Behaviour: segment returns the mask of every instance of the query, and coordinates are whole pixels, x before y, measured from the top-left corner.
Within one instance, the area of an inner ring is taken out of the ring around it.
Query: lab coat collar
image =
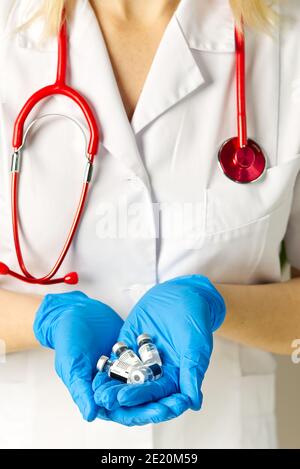
[[[234,27],[234,21],[229,2],[224,0],[181,0],[177,9],[164,35],[153,62],[132,120],[132,126],[135,133],[139,132],[170,108],[182,100],[205,83],[204,74],[201,69],[201,65],[197,63],[193,54],[193,49],[209,52],[235,52]]]
[[[232,12],[228,1],[222,0],[181,0],[177,9],[164,35],[153,62],[132,120],[132,126],[136,134],[141,131],[158,117],[205,83],[204,74],[201,68],[201,64],[196,62],[193,49],[208,52],[235,52],[234,27],[234,21]]]
[[[183,32],[187,42],[190,48],[210,52],[235,52],[234,27],[234,20],[231,8],[228,0],[181,0],[176,12],[176,16]]]
[[[133,129],[136,134],[173,106],[177,104],[202,85],[205,81],[204,76],[191,51],[188,45],[178,22],[175,14],[167,27],[153,61],[133,116],[131,124]]]

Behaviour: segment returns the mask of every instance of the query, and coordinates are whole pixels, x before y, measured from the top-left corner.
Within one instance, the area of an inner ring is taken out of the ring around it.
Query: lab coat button
[[[130,175],[132,176],[128,176],[126,179],[126,181],[133,183],[137,185],[141,185],[141,180],[135,175]]]

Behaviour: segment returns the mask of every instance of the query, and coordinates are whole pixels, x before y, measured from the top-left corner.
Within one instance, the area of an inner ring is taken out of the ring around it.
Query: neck
[[[174,11],[180,0],[89,0],[95,10],[105,9],[119,19],[128,21],[137,19],[144,22],[151,22],[157,18],[169,13],[169,11]]]

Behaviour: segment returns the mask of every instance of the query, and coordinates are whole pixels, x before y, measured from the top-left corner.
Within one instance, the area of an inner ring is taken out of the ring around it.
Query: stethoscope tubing
[[[244,31],[236,26],[235,29],[236,58],[236,90],[237,100],[236,98],[237,106],[237,123],[239,146],[241,148],[247,145],[248,138],[247,131],[247,120],[246,97],[246,88],[245,65],[245,40]],[[241,24],[241,28],[243,27]]]
[[[35,284],[53,284],[63,282],[73,284],[78,282],[78,274],[75,272],[71,272],[65,276],[55,279],[54,278],[61,266],[68,252],[78,228],[86,205],[90,183],[91,182],[94,159],[98,151],[100,136],[100,130],[94,113],[87,101],[80,93],[66,84],[67,62],[68,57],[67,36],[67,28],[66,21],[63,22],[58,39],[58,55],[56,80],[54,84],[45,87],[35,93],[30,97],[22,108],[15,122],[13,136],[13,153],[11,179],[11,210],[12,218],[13,236],[17,259],[22,274],[13,271],[4,264],[0,262],[0,273],[3,275],[9,275],[28,283]],[[58,94],[66,96],[75,102],[81,110],[86,120],[89,130],[90,136],[89,141],[86,145],[86,156],[88,161],[84,179],[79,200],[74,217],[68,235],[58,258],[53,267],[48,274],[42,277],[38,278],[32,275],[27,268],[23,257],[19,233],[19,216],[18,193],[20,174],[20,161],[21,153],[31,128],[38,119],[34,120],[24,132],[25,123],[30,113],[40,101],[56,94]]]

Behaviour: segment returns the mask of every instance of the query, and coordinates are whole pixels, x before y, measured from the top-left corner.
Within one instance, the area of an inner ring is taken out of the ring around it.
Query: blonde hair
[[[240,27],[242,18],[245,25],[260,30],[270,30],[277,20],[277,15],[269,1],[265,0],[229,0],[236,22]],[[59,30],[63,15],[70,17],[75,7],[76,0],[43,0],[41,8],[34,16],[34,18],[43,16],[45,19],[45,31],[47,35],[55,35]]]

